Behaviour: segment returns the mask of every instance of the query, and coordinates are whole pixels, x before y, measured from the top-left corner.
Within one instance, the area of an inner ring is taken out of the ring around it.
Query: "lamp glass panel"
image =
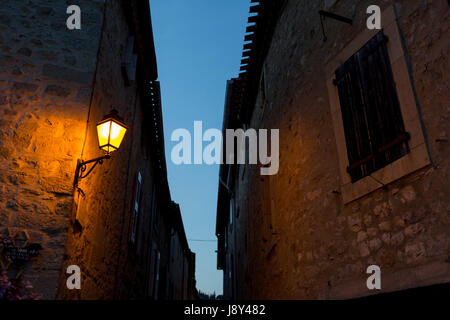
[[[99,146],[103,148],[102,149],[108,152],[110,151],[107,149],[105,149],[109,143],[109,136],[111,124],[111,121],[108,121],[98,125],[97,128]]]
[[[110,145],[117,149],[119,148],[121,144],[127,130],[126,128],[117,123],[113,121],[112,123],[110,141]]]

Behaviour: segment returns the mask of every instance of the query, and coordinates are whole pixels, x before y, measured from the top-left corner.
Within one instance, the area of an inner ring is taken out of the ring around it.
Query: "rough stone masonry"
[[[288,1],[279,19],[264,65],[259,92],[249,128],[280,128],[280,169],[278,175],[270,177],[260,177],[258,168],[240,165],[234,178],[236,199],[234,230],[227,233],[228,246],[237,261],[233,269],[236,273],[237,297],[251,299],[348,298],[371,294],[365,286],[366,268],[373,263],[381,267],[383,290],[390,291],[450,281],[449,257],[450,253],[449,152],[448,140],[449,102],[449,9],[446,1],[397,1],[400,12],[399,23],[411,61],[412,73],[421,107],[432,160],[431,164],[396,181],[349,203],[343,203],[342,197],[336,192],[341,184],[339,161],[324,67],[364,30],[367,5],[377,4],[385,11],[394,1],[360,1],[360,9],[352,27],[330,19],[326,20],[327,42],[323,41],[318,10],[325,10],[346,16],[352,16],[354,1],[293,1]],[[225,272],[225,287],[232,281]]]
[[[54,298],[63,257],[70,212],[73,199],[73,178],[76,162],[80,155],[86,128],[87,115],[102,23],[104,1],[72,1],[84,9],[83,17],[86,27],[76,32],[68,32],[66,25],[67,1],[21,1],[5,0],[0,7],[0,227],[8,227],[13,231],[27,229],[32,241],[40,243],[43,249],[38,260],[29,265],[25,277],[30,280],[42,298]]]

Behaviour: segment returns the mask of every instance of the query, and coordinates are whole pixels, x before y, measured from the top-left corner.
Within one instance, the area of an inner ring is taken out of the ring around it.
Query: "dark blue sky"
[[[169,139],[174,129],[183,128],[188,129],[193,136],[194,121],[199,120],[203,121],[203,131],[212,128],[222,129],[222,125],[226,80],[238,76],[247,19],[249,14],[250,0],[150,0],[159,74],[161,85],[168,177],[171,190],[172,199],[180,204],[187,237],[189,239],[215,240],[215,224],[219,165],[173,165],[170,156],[171,150],[177,144]],[[189,241],[190,248],[197,254],[196,269],[197,288],[207,293],[222,293],[222,271],[216,270],[216,242],[205,242]]]

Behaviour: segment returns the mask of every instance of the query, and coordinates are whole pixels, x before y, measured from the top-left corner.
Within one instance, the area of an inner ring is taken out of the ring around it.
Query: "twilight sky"
[[[196,272],[197,288],[204,292],[222,294],[222,272],[216,269],[216,242],[191,240],[215,240],[215,224],[219,165],[174,165],[170,159],[171,150],[177,143],[169,140],[174,129],[184,128],[190,131],[193,139],[193,127],[196,120],[203,121],[203,132],[210,128],[222,129],[226,81],[238,75],[248,15],[250,0],[150,0],[161,91],[168,176],[172,199],[180,205],[187,237],[191,250],[196,253]],[[202,143],[204,147],[209,143]]]

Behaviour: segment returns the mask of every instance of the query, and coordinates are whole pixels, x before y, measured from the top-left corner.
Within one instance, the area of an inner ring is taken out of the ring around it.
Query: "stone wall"
[[[102,20],[103,1],[82,0],[72,1],[71,4],[78,4],[82,9],[82,30],[69,31],[66,26],[68,3],[58,0],[23,1],[5,0],[0,7],[0,227],[7,227],[13,230],[27,229],[32,242],[39,242],[44,247],[37,261],[27,267],[25,278],[30,280],[42,298],[54,298],[63,255],[73,195],[72,185],[76,162],[81,154],[85,133],[91,89],[95,67]]]
[[[165,169],[165,161],[158,154],[164,155],[164,148],[159,93],[150,18],[141,8],[148,9],[144,2],[119,0],[70,1],[81,8],[81,30],[70,31],[66,27],[68,1],[7,1],[0,11],[0,232],[27,230],[31,241],[40,243],[44,248],[37,260],[27,266],[24,275],[35,287],[38,294],[45,299],[100,299],[169,298],[168,283],[173,279],[187,279],[187,269],[170,268],[170,229],[184,234],[182,223],[172,221],[169,214],[171,202]],[[104,155],[98,148],[96,123],[115,108],[129,128],[119,150],[74,187],[73,183],[77,159],[88,160]],[[131,240],[138,172],[142,178],[142,194],[135,245]],[[81,290],[69,290],[66,286],[68,265],[77,265],[81,272]],[[135,81],[125,78],[124,63],[133,61],[128,50],[131,37],[136,39],[131,53],[137,56],[137,72]],[[160,254],[158,293],[152,291],[157,250]],[[186,257],[191,257],[188,250],[174,259],[174,265],[186,265]],[[176,296],[181,297],[181,289],[177,288]]]
[[[191,261],[189,259],[189,253],[191,252],[183,247],[180,233],[174,230],[171,230],[171,243],[170,251],[169,273],[171,276],[170,283],[171,299],[176,300],[185,300],[189,298],[192,293],[189,290],[189,275],[189,269]]]
[[[411,60],[413,76],[422,112],[433,164],[400,179],[359,199],[344,205],[341,197],[332,192],[340,187],[339,163],[324,69],[324,65],[346,47],[365,27],[367,5],[376,4],[385,10],[393,1],[361,1],[357,20],[352,27],[330,19],[326,20],[327,41],[323,42],[318,11],[322,9],[351,17],[354,1],[292,1],[288,2],[280,19],[265,64],[265,99],[260,91],[249,128],[280,128],[280,169],[277,175],[263,177],[256,166],[241,166],[235,178],[236,210],[239,214],[234,232],[227,239],[233,239],[239,298],[256,299],[348,298],[378,293],[366,289],[366,268],[373,264],[380,265],[382,274],[382,292],[390,291],[450,281],[448,257],[450,253],[449,152],[448,143],[438,143],[436,139],[448,139],[449,93],[447,85],[449,81],[448,56],[449,9],[446,1],[400,1],[400,24]]]
[[[82,290],[67,290],[64,285],[67,276],[62,272],[60,280],[61,285],[58,295],[59,299],[104,299],[145,297],[145,259],[134,255],[130,246],[131,218],[133,211],[135,190],[138,171],[141,173],[143,182],[143,195],[141,212],[151,214],[152,210],[152,194],[153,190],[152,165],[147,153],[147,140],[142,133],[145,125],[143,113],[144,108],[150,108],[143,100],[138,84],[140,79],[130,86],[125,83],[121,68],[128,39],[133,33],[123,9],[122,1],[109,1],[106,6],[104,27],[89,119],[85,149],[82,158],[87,159],[95,158],[102,155],[98,147],[96,125],[113,107],[130,127],[119,150],[113,153],[111,159],[107,160],[85,179],[80,181],[79,186],[83,193],[75,192],[74,215],[82,230],[72,227],[69,233],[63,271],[67,265],[76,264],[82,269]],[[145,226],[150,226],[148,215],[141,222],[143,228],[142,232],[146,232]],[[145,241],[148,236],[148,231],[146,237],[138,241]]]

